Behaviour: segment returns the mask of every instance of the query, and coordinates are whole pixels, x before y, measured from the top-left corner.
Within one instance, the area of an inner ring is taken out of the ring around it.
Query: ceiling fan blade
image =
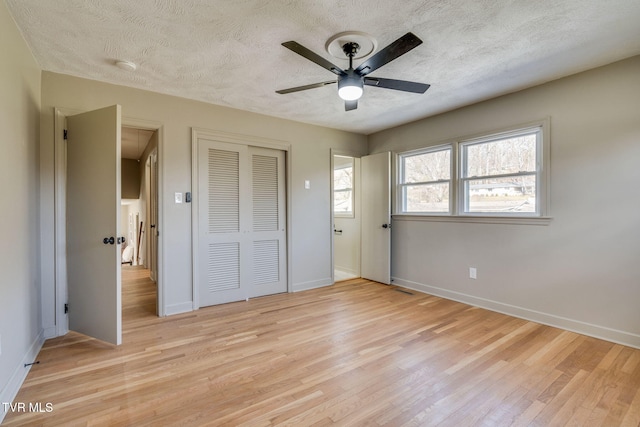
[[[316,88],[325,86],[330,84],[334,84],[338,82],[336,81],[324,81],[326,82],[321,82],[302,86],[285,89],[281,90],[277,90],[276,93],[281,94],[286,94]]]
[[[305,47],[294,41],[289,41],[281,44],[285,47],[300,55],[333,73],[339,76],[346,75],[346,72],[339,67],[333,64],[327,60],[310,50]]]
[[[352,101],[345,101],[345,111],[349,111],[357,109],[358,103],[357,99]]]
[[[380,51],[356,68],[355,72],[360,75],[364,76],[406,53],[416,47],[422,44],[422,40],[417,37],[413,33],[409,32]]]
[[[368,77],[364,77],[364,83],[365,85],[408,92],[417,93],[424,93],[431,86],[428,84],[426,84],[408,81],[399,80],[382,78]]]

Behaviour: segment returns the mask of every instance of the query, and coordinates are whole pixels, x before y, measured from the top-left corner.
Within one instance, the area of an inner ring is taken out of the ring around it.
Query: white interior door
[[[158,269],[158,170],[157,147],[150,157],[150,190],[148,196],[150,200],[150,220],[148,229],[150,234],[150,254],[148,263],[150,272],[150,278],[156,283],[158,279],[157,275]]]
[[[285,171],[285,159],[284,152],[279,150],[250,147],[249,152],[251,159],[251,222],[249,232],[251,239],[251,258],[250,263],[252,267],[251,282],[249,289],[249,297],[254,297],[286,292],[287,288],[286,273],[286,236]]]
[[[390,151],[361,157],[362,222],[361,251],[362,255],[361,266],[361,277],[390,285],[391,277],[391,199],[390,195],[391,185],[391,156]]]
[[[286,292],[286,228],[284,152],[277,150],[249,147],[245,145],[200,139],[198,145],[198,279],[199,306],[214,305],[282,292]]]
[[[116,345],[122,344],[121,301],[121,247],[119,243],[120,232],[121,180],[121,107],[116,105],[102,109],[67,117],[67,194],[66,207],[68,299],[69,309],[69,329],[76,331]]]
[[[199,237],[199,269],[198,273],[199,293],[199,306],[206,306],[248,299],[247,278],[248,271],[243,260],[247,260],[248,240],[246,229],[248,222],[249,203],[247,198],[240,196],[248,193],[249,185],[246,174],[240,172],[247,170],[247,146],[216,141],[200,140],[198,161],[199,185]]]

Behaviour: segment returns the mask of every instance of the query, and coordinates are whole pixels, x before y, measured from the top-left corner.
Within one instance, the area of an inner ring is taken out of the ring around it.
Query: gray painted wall
[[[128,159],[121,159],[121,199],[138,199],[140,195],[140,162],[138,160]]]
[[[640,341],[640,207],[640,56],[620,62],[369,136],[370,153],[389,150],[400,152],[549,117],[551,122],[551,159],[550,212],[553,219],[548,226],[425,221],[394,218],[392,252],[392,272],[395,282],[436,294],[639,347]],[[469,267],[477,267],[478,280],[469,280]]]
[[[0,232],[2,243],[0,247],[0,345],[0,402],[9,402],[14,396],[29,370],[23,365],[33,361],[43,341],[41,320],[39,235],[39,154],[40,70],[6,9],[5,3],[0,1],[0,49],[3,53],[3,58],[0,62],[0,127],[2,134],[0,145]],[[0,409],[0,422],[5,414],[3,405]]]

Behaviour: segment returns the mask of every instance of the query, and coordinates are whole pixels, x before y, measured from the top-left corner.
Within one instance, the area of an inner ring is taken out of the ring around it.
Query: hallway
[[[157,285],[150,279],[149,270],[141,266],[134,266],[122,265],[122,310],[123,332],[125,334],[131,329],[143,323],[155,320],[157,317]]]

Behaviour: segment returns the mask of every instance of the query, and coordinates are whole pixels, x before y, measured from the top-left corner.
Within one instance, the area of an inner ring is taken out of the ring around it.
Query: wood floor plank
[[[442,426],[578,425],[637,426],[640,421],[640,350],[619,345],[416,292],[396,292],[398,288],[360,279],[347,280],[333,286],[292,294],[281,294],[207,308],[165,318],[155,317],[156,288],[145,269],[127,266],[123,268],[123,345],[116,347],[73,332],[46,342],[14,402],[52,404],[53,412],[8,412],[3,426],[200,426],[239,425],[256,426],[399,425]]]

